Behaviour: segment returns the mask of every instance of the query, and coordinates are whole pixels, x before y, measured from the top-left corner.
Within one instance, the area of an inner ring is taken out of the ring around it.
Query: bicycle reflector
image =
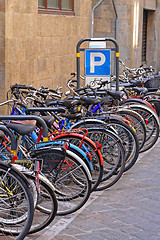
[[[148,119],[145,119],[145,122],[147,126],[148,124]]]
[[[69,149],[68,148],[68,143],[66,142],[64,143],[62,148],[65,150]]]
[[[100,143],[96,141],[96,143],[99,149],[103,148],[102,147],[102,143],[101,145]]]
[[[92,155],[89,153],[87,153],[87,156],[90,162],[92,161]]]
[[[129,127],[130,125],[129,121],[126,121],[125,119],[125,122]]]
[[[12,163],[15,163],[16,160],[18,160],[18,156],[17,155],[13,155],[15,156],[12,156]]]

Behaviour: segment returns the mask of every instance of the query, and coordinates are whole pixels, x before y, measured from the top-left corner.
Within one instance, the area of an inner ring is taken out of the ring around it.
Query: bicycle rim
[[[33,217],[34,208],[32,195],[29,188],[29,184],[25,183],[24,178],[21,178],[21,173],[16,170],[12,169],[8,172],[8,167],[2,166],[0,166],[0,180],[1,178],[0,185],[0,209],[1,207],[0,216],[0,236],[2,235],[4,238],[9,239],[14,239],[19,240],[24,239],[24,238],[27,234],[31,226],[32,221]],[[6,237],[4,236],[9,235]],[[16,238],[14,237],[17,236]]]

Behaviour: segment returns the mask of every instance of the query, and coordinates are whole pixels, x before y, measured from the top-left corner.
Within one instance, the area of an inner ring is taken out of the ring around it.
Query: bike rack
[[[84,38],[82,39],[78,42],[78,43],[76,47],[76,56],[77,72],[77,88],[80,88],[80,51],[84,51],[85,50],[84,48],[80,48],[81,44],[85,42],[98,41],[98,42],[101,41],[111,42],[114,43],[115,47],[116,48],[111,50],[113,50],[117,53],[115,55],[116,59],[115,63],[116,65],[116,69],[115,67],[116,73],[116,91],[119,91],[119,46],[116,40],[112,38]]]

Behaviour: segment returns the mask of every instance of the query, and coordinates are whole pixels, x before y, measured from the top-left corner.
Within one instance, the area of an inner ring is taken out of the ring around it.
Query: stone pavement
[[[109,189],[101,192],[96,192],[91,195],[89,200],[84,207],[74,214],[66,217],[56,217],[53,223],[43,231],[26,237],[26,240],[95,240],[160,240],[160,146],[160,138],[156,145],[149,151],[140,155],[138,161],[132,169],[125,173],[117,183]]]

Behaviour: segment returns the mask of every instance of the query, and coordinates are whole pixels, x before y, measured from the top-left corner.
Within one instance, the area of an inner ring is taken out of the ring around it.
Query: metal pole
[[[116,17],[115,24],[115,38],[117,41],[117,36],[118,30],[117,32],[118,26],[118,16],[115,4],[114,0],[112,0],[113,6],[115,13]]]
[[[93,38],[93,33],[94,19],[94,13],[95,9],[105,0],[101,0],[93,7],[91,17],[91,38]]]

